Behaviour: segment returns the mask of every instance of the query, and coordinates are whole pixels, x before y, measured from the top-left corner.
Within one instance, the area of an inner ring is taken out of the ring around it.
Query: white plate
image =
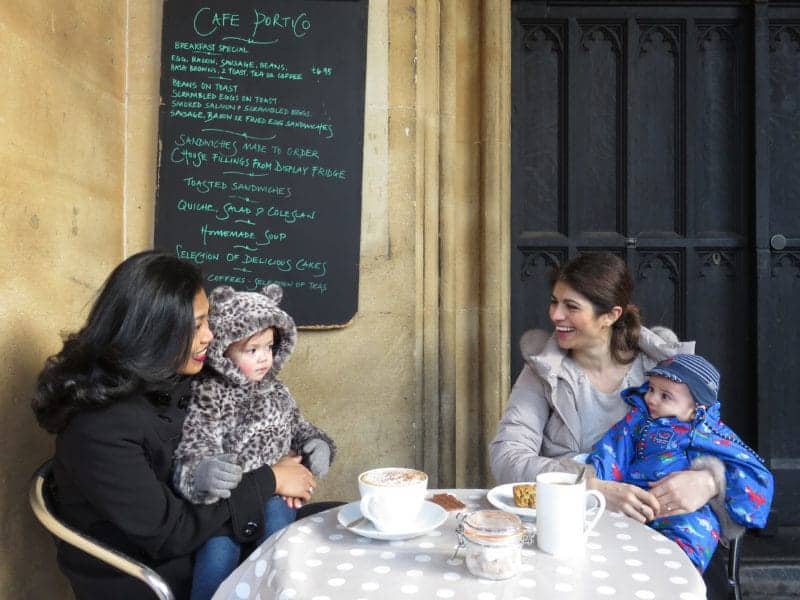
[[[448,518],[448,513],[441,506],[429,501],[424,501],[423,506],[417,519],[407,530],[402,532],[388,533],[377,530],[368,519],[353,527],[347,529],[352,532],[365,537],[381,540],[403,540],[419,536],[438,528]],[[356,501],[347,504],[340,509],[338,515],[338,522],[344,527],[361,517],[360,502]]]
[[[536,484],[533,482],[516,482],[497,486],[487,493],[487,500],[494,506],[499,509],[516,514],[522,517],[532,518],[536,518],[536,509],[520,507],[516,506],[513,499],[513,486],[526,483]]]

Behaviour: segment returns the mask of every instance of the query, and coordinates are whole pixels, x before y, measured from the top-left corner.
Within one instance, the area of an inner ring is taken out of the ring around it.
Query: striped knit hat
[[[657,366],[647,372],[646,375],[662,376],[673,381],[687,385],[697,405],[709,406],[717,402],[720,380],[720,375],[717,369],[708,361],[699,355],[685,354],[678,354],[659,362]]]

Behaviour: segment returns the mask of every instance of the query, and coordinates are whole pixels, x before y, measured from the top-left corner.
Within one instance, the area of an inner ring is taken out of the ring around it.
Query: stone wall
[[[60,331],[76,327],[84,317],[87,304],[109,270],[122,258],[124,247],[124,169],[126,18],[124,3],[89,0],[78,5],[36,0],[7,0],[0,5],[0,64],[4,65],[0,109],[3,142],[0,146],[0,272],[4,291],[0,306],[0,340],[1,381],[0,453],[4,458],[0,471],[0,587],[7,598],[66,597],[68,588],[55,567],[53,545],[34,519],[28,507],[26,492],[31,471],[51,453],[52,439],[36,427],[28,402],[43,359],[60,346]]]

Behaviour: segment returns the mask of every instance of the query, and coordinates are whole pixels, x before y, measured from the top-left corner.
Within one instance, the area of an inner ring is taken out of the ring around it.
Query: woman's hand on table
[[[702,470],[689,470],[674,472],[650,484],[652,493],[657,499],[662,510],[656,515],[660,517],[684,514],[697,510],[719,493],[716,483],[710,471]]]
[[[661,507],[656,496],[652,493],[633,485],[614,481],[606,481],[591,477],[587,482],[587,487],[600,491],[604,496],[609,509],[621,512],[641,523],[646,523],[654,519],[659,513]]]
[[[286,456],[273,465],[272,468],[275,478],[276,484],[276,494],[286,498],[294,499],[296,506],[296,501],[304,502],[310,499],[316,485],[316,481],[313,474],[304,466],[301,464],[302,456]]]

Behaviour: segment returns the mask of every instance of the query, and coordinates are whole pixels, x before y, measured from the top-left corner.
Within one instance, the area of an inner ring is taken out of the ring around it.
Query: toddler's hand
[[[223,454],[205,458],[199,462],[194,475],[194,485],[197,492],[211,495],[221,498],[228,498],[231,494],[231,490],[235,488],[242,479],[242,468],[234,462],[235,454]]]
[[[315,476],[321,479],[327,474],[330,466],[330,459],[331,453],[330,448],[326,442],[319,438],[315,438],[306,442],[302,447],[303,453],[307,456],[307,460],[309,468]]]

